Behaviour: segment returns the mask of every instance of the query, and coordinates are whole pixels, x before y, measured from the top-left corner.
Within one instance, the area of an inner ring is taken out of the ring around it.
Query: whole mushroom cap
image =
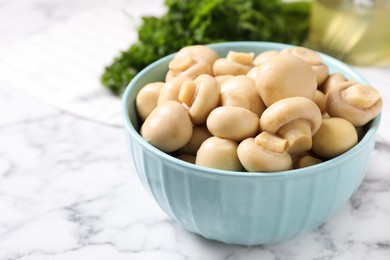
[[[192,135],[192,123],[189,115],[186,109],[178,102],[169,100],[162,103],[155,108],[146,119],[141,127],[140,134],[145,140],[157,148],[165,152],[174,152],[188,143]]]
[[[263,113],[260,119],[260,125],[262,130],[272,133],[277,133],[280,128],[289,123],[295,120],[300,119],[306,120],[310,124],[313,135],[319,128],[321,124],[322,120],[321,112],[317,105],[311,100],[307,98],[303,97],[291,97],[289,98],[283,99],[276,102],[267,108]]]
[[[347,81],[347,80],[343,74],[341,73],[335,73],[328,75],[328,76],[324,82],[319,87],[320,90],[322,90],[322,92],[326,94],[328,91],[339,83]]]
[[[170,100],[179,101],[178,97],[182,85],[184,81],[192,79],[186,76],[179,76],[174,78],[170,81],[165,83],[160,90],[160,93],[157,102],[158,105],[166,101]]]
[[[258,144],[252,136],[242,141],[239,145],[237,149],[238,156],[242,164],[247,171],[252,172],[273,172],[277,171],[288,170],[291,168],[292,162],[291,156],[285,151],[280,152],[274,151],[267,149],[267,144]],[[261,135],[266,132],[263,132]]]
[[[326,110],[331,117],[340,117],[345,119],[352,123],[355,127],[363,126],[378,115],[382,108],[382,99],[380,93],[374,88],[351,81],[344,82],[340,82],[326,93]]]
[[[259,66],[254,66],[256,67],[251,68],[246,75],[254,81],[256,80],[258,69],[259,71]]]
[[[206,46],[202,45],[193,45],[191,46],[186,46],[179,50],[169,64],[169,70],[166,76],[166,80],[167,82],[180,75],[184,75],[194,79],[198,76],[202,74],[212,74],[212,70],[214,62],[218,59],[218,54],[212,49]]]
[[[213,77],[217,80],[220,85],[221,85],[227,80],[230,78],[235,77],[232,75],[221,75]]]
[[[284,54],[290,54],[298,57],[304,60],[311,66],[314,71],[316,75],[317,85],[321,85],[325,80],[328,76],[329,70],[327,65],[322,63],[322,59],[320,55],[315,51],[305,47],[297,46],[299,47],[286,48],[284,49],[279,53]]]
[[[296,47],[286,48],[280,51],[281,54],[288,54],[296,56],[304,60],[310,65],[317,65],[322,63],[322,59],[320,55],[316,52],[308,48],[300,46],[298,46]]]
[[[260,65],[263,62],[269,58],[279,54],[279,51],[273,50],[268,50],[270,51],[265,51],[259,54],[254,58],[253,63],[256,66]]]
[[[247,76],[243,75],[234,76],[226,80],[221,86],[221,105],[225,105],[226,100],[228,102],[229,97],[242,97],[248,104],[248,109],[259,116],[261,115],[266,108],[261,98],[256,89],[255,83],[252,79]]]
[[[209,47],[204,45],[193,45],[189,46],[186,46],[180,49],[178,52],[175,56],[176,57],[188,56],[192,57],[196,60],[203,60],[211,64],[212,64],[218,59],[218,55],[216,51],[215,51]]]
[[[144,121],[157,105],[157,104],[161,89],[164,85],[166,83],[160,82],[154,82],[146,85],[138,92],[136,99],[136,107],[138,114],[142,121]]]
[[[358,141],[358,137],[357,132],[354,126],[348,121],[342,118],[330,117],[332,118],[324,118],[321,127],[313,137],[313,142],[312,151],[318,155],[327,158],[332,158],[337,156],[345,152],[354,146]]]
[[[188,143],[178,150],[179,154],[180,153],[191,155],[196,155],[197,152],[201,145],[204,141],[212,136],[211,134],[206,127],[197,126],[199,127],[193,127],[193,132],[191,138]]]
[[[272,133],[278,133],[279,135],[287,140],[287,150],[290,154],[303,152],[311,149],[312,143],[312,137],[321,125],[322,119],[322,115],[320,110],[316,104],[310,99],[303,97],[292,97],[280,100],[274,103],[264,111],[260,119],[260,125],[263,131],[266,131]]]
[[[313,69],[316,75],[317,85],[319,86],[324,83],[324,82],[327,78],[329,74],[329,69],[327,65],[325,64],[320,64],[316,65],[312,65],[312,69]]]
[[[322,63],[322,59],[320,55],[315,51],[304,47],[298,46],[299,47],[287,48],[282,50],[281,53],[294,55],[304,60],[311,66],[314,71],[316,75],[317,83],[317,85],[321,85],[325,80],[327,77],[329,72],[329,68],[326,64]]]
[[[309,99],[313,99],[317,88],[316,74],[308,63],[301,59],[295,56],[287,54],[279,54],[265,60],[259,67],[256,74],[256,87],[263,101],[267,107],[279,100],[290,97],[298,96],[305,97]]]
[[[253,61],[254,53],[248,53],[240,52],[230,51],[225,58],[220,58],[215,61],[213,67],[213,72],[215,76],[222,75],[242,75],[247,73],[253,66]]]
[[[201,74],[194,80],[184,81],[179,93],[179,100],[187,106],[189,114],[193,123],[196,124],[202,124],[206,121],[209,114],[212,110],[218,106],[220,98],[220,86],[218,82],[215,78],[211,76],[206,74]]]
[[[204,141],[197,152],[195,164],[207,167],[224,170],[237,171],[242,171],[243,168],[237,154],[237,148],[238,144],[233,141],[213,136],[209,138]]]
[[[319,108],[322,114],[326,112],[326,100],[325,95],[322,91],[318,90],[317,90],[313,101],[316,103]]]
[[[296,169],[302,168],[318,164],[322,162],[322,160],[318,158],[314,157],[310,155],[305,155],[299,158],[298,158],[294,161],[293,168]]]
[[[215,136],[236,141],[240,141],[251,136],[255,136],[259,131],[259,117],[254,113],[247,109],[241,107],[225,106],[220,106],[213,110],[209,115],[206,122],[208,130]]]

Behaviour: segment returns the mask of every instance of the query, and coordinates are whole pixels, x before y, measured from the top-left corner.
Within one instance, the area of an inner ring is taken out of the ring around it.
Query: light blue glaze
[[[231,172],[197,166],[177,159],[157,149],[145,141],[138,133],[139,123],[135,108],[135,99],[138,92],[146,83],[157,81],[163,81],[169,62],[174,55],[170,55],[152,64],[139,73],[131,82],[124,93],[122,109],[126,141],[141,182],[163,210],[187,229],[207,238],[233,244],[249,245],[273,243],[293,238],[298,235],[312,230],[322,224],[345,204],[361,183],[365,175],[369,159],[375,143],[375,137],[380,121],[380,115],[372,121],[367,132],[361,141],[349,151],[333,159],[318,165],[296,170],[268,173]],[[229,50],[258,53],[268,50],[278,50],[291,46],[282,44],[258,42],[232,42],[209,45],[224,57]],[[322,55],[324,62],[329,66],[330,72],[341,72],[349,79],[368,84],[365,80],[347,65],[326,55]]]

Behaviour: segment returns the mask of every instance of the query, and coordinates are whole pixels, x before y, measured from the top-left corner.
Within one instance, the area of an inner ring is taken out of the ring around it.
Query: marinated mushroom
[[[323,161],[322,160],[321,158],[312,151],[310,150],[299,153],[291,154],[293,169],[299,168],[303,168],[297,166],[304,164],[310,164],[311,161],[313,161],[313,163],[317,160]],[[304,159],[302,158],[307,157]]]
[[[243,75],[247,73],[253,66],[252,60],[253,62],[254,53],[237,52],[233,51],[229,51],[229,52],[226,58],[220,58],[216,60],[213,66],[213,71],[215,76],[222,75]]]
[[[288,54],[296,56],[304,60],[311,66],[314,71],[316,75],[317,85],[321,85],[325,80],[329,74],[329,70],[327,65],[323,64],[321,56],[316,52],[310,49],[303,47],[297,46],[299,47],[286,48],[284,49],[279,53],[284,54]]]
[[[281,53],[279,54],[288,54],[296,56],[304,60],[310,65],[317,65],[322,63],[322,59],[320,55],[316,52],[310,49],[303,47],[299,46],[297,47],[285,48],[279,52]]]
[[[274,56],[280,53],[278,52],[280,51],[272,50],[268,50],[270,51],[265,51],[259,54],[254,58],[253,63],[256,66],[260,65],[263,62],[269,58]]]
[[[221,75],[213,77],[217,80],[220,85],[221,85],[228,79],[234,76],[232,75]]]
[[[314,71],[316,75],[317,86],[320,86],[327,78],[329,74],[329,69],[327,65],[323,64],[319,64],[317,65],[313,65],[311,66]]]
[[[208,74],[212,75],[212,70],[214,62],[218,59],[218,54],[212,49],[206,46],[202,45],[193,45],[181,48],[174,57],[169,64],[169,70],[166,76],[166,81],[169,81],[174,78],[180,75],[188,76],[193,79],[202,74]]]
[[[233,141],[217,137],[211,137],[203,142],[197,153],[195,163],[198,165],[217,169],[233,171],[242,171],[243,168],[237,154],[237,143]]]
[[[191,138],[187,144],[178,150],[179,153],[187,154],[192,155],[196,155],[197,152],[199,148],[204,141],[212,136],[211,134],[206,127],[194,127],[193,129]]]
[[[313,101],[304,97],[290,97],[278,101],[274,103],[265,110],[260,118],[260,126],[262,130],[272,133],[276,133],[287,140],[287,151],[290,153],[298,153],[309,150],[312,145],[312,137],[320,127],[322,119],[321,111]]]
[[[329,75],[322,85],[320,86],[319,87],[319,88],[322,92],[326,94],[329,90],[330,89],[337,85],[338,83],[347,81],[347,80],[343,74],[339,73],[334,73],[330,75]]]
[[[240,106],[248,109],[259,116],[262,114],[265,109],[265,106],[261,98],[256,89],[255,82],[247,76],[243,75],[238,75],[240,76],[235,76],[228,79],[221,85],[221,95],[220,97],[222,106],[230,105],[231,106]]]
[[[322,91],[318,90],[317,90],[313,101],[316,103],[320,110],[323,115],[326,111],[326,100],[325,95]]]
[[[157,104],[160,104],[168,100],[179,101],[179,93],[182,85],[184,81],[189,80],[190,80],[190,78],[185,76],[179,76],[164,84],[160,91],[160,94],[158,99]]]
[[[225,106],[221,106],[213,110],[209,115],[206,122],[207,127],[211,134],[218,137],[236,141],[240,141],[252,136],[255,136],[259,131],[259,117],[254,113],[247,109],[241,107]]]
[[[317,89],[316,76],[313,70],[307,62],[295,56],[286,54],[280,54],[269,58],[260,65],[256,77],[256,87],[264,103],[267,107],[279,100],[291,97],[298,96],[305,97],[309,99],[313,99]]]
[[[294,169],[297,169],[306,167],[318,164],[322,162],[322,160],[318,158],[314,157],[310,155],[306,155],[297,159],[294,163]]]
[[[330,117],[328,113],[326,112],[322,114],[322,118],[329,118]]]
[[[256,67],[251,68],[246,75],[250,78],[255,81],[260,67],[258,66],[254,66]]]
[[[355,127],[348,121],[342,118],[330,117],[332,118],[324,118],[321,126],[317,132],[313,137],[312,151],[318,155],[329,159],[337,156],[345,152],[354,146],[358,141],[358,136]]]
[[[205,122],[209,114],[213,109],[217,107],[219,103],[220,91],[220,86],[218,82],[212,76],[205,74],[199,76],[194,80],[188,80],[184,81],[181,87],[179,94],[179,100],[187,106],[189,114],[193,123],[196,124],[201,124]]]
[[[155,83],[150,83],[144,86],[138,93],[136,99],[136,107],[138,114],[142,121],[146,121],[145,120],[152,111],[157,105],[157,103],[160,93],[160,91],[164,84],[163,82],[153,82]]]
[[[302,47],[290,48],[280,51],[265,51],[254,58],[254,53],[229,52],[226,58],[215,61],[218,57],[214,51],[208,53],[205,46],[195,48],[182,48],[169,65],[169,71],[166,77],[167,83],[156,82],[145,85],[139,92],[136,99],[136,108],[139,116],[143,123],[140,132],[144,139],[162,151],[176,155],[179,159],[200,165],[224,170],[241,171],[278,171],[304,167],[320,163],[321,159],[329,159],[339,155],[353,147],[364,134],[366,124],[380,113],[382,100],[378,91],[368,86],[349,81],[340,73],[328,74],[328,67],[323,63],[320,54]],[[196,67],[207,63],[205,68]],[[202,49],[207,51],[196,51]]]
[[[380,112],[382,108],[382,101],[380,93],[374,88],[351,81],[348,81],[339,83],[328,91],[326,95],[326,110],[331,117],[341,117],[351,122],[356,127],[364,125],[377,116]]]
[[[165,101],[154,109],[146,119],[141,127],[140,134],[145,140],[157,148],[165,152],[172,152],[177,150],[189,142],[192,135],[192,123],[187,110],[179,103],[175,101]]]
[[[250,172],[271,172],[287,170],[291,169],[292,162],[291,157],[285,150],[286,144],[286,140],[274,135],[267,132],[262,132],[255,138],[251,137],[244,140],[240,143],[237,149],[237,153],[240,160],[245,169]]]

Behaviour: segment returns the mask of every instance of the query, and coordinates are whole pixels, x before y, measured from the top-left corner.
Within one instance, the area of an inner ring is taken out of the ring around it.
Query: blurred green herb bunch
[[[309,24],[310,1],[255,0],[165,0],[167,11],[162,17],[142,17],[142,22],[138,29],[138,41],[131,45],[128,50],[122,51],[104,71],[101,77],[102,84],[107,87],[116,95],[121,95],[128,84],[137,73],[149,64],[162,57],[174,52],[187,45],[204,44],[227,41],[266,41],[279,42],[299,45],[303,43],[307,35]]]

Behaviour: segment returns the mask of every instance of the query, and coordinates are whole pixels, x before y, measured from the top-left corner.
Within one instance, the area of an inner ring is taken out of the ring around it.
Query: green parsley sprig
[[[225,41],[267,41],[288,43],[298,45],[303,43],[307,35],[309,23],[310,1],[304,1],[284,2],[280,0],[165,0],[167,11],[162,17],[142,17],[142,23],[138,30],[138,41],[131,45],[129,49],[120,53],[105,70],[101,77],[102,84],[109,88],[115,95],[121,95],[127,85],[136,74],[150,63],[164,56],[177,51],[184,46],[198,44],[206,44]]]

